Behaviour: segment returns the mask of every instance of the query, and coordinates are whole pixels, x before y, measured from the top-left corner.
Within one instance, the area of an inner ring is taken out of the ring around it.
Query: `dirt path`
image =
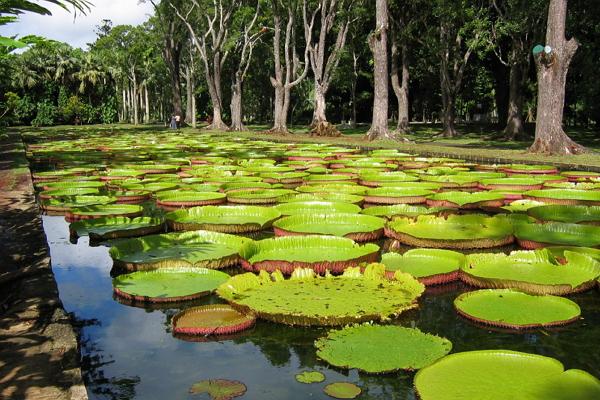
[[[63,309],[49,261],[47,246],[33,192],[30,175],[20,135],[11,132],[0,144],[0,399],[71,400],[87,400],[87,394],[81,378],[77,340],[70,319]]]

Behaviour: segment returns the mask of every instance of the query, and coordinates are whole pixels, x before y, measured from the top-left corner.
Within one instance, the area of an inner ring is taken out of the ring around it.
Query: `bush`
[[[116,108],[116,102],[114,97],[110,97],[110,98],[102,104],[100,111],[100,119],[103,124],[108,124],[116,122],[118,117],[118,112]]]
[[[35,118],[31,122],[32,126],[38,127],[41,126],[50,126],[54,124],[57,113],[57,107],[49,101],[45,99],[45,101],[37,103],[37,113]]]

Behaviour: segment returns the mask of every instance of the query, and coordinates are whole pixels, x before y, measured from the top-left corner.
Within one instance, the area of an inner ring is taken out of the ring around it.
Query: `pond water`
[[[65,309],[73,314],[81,329],[81,350],[84,376],[90,399],[208,399],[208,395],[192,395],[188,393],[190,386],[200,380],[220,378],[238,380],[246,384],[248,390],[243,399],[261,400],[276,399],[331,399],[321,391],[326,384],[338,381],[352,382],[364,389],[359,399],[415,399],[412,373],[400,373],[374,376],[334,369],[316,358],[313,341],[327,332],[323,328],[295,328],[259,321],[254,328],[239,335],[219,341],[189,342],[173,337],[170,327],[170,318],[183,307],[219,302],[216,296],[172,308],[138,308],[119,303],[112,296],[111,272],[112,262],[106,246],[90,247],[86,236],[75,245],[69,242],[68,226],[63,217],[44,216],[43,220],[52,258],[52,265]],[[453,352],[484,349],[510,349],[555,357],[564,363],[566,368],[580,368],[600,378],[600,352],[597,348],[600,335],[600,298],[597,289],[570,297],[582,308],[582,320],[563,328],[537,330],[518,334],[477,327],[456,314],[452,305],[453,299],[466,289],[461,283],[431,288],[419,301],[420,308],[404,314],[394,322],[446,337],[454,343]],[[322,371],[326,376],[326,382],[307,385],[295,381],[295,374],[308,369]]]

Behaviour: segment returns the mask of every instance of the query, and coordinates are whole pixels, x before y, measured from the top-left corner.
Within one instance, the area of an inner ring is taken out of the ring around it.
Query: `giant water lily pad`
[[[471,215],[451,215],[446,218],[432,216],[428,215],[420,216],[415,220],[404,218],[399,218],[387,224],[386,235],[403,243],[412,246],[457,249],[480,248],[490,248],[510,244],[514,239],[512,234],[513,230],[512,223],[505,217],[489,217],[484,215],[475,214]]]
[[[127,204],[99,204],[97,205],[92,205],[72,208],[66,212],[65,218],[68,222],[72,222],[81,220],[98,218],[103,217],[129,217],[131,218],[141,216],[143,213],[143,207],[139,205]]]
[[[279,202],[284,196],[296,193],[292,190],[284,189],[262,189],[258,190],[243,190],[227,193],[227,199],[230,203],[251,204],[273,204]]]
[[[464,293],[454,300],[454,305],[458,313],[469,319],[485,324],[513,329],[525,329],[560,325],[564,325],[575,321],[579,318],[581,311],[578,305],[571,300],[561,297],[549,295],[536,296],[509,289],[498,289],[496,290],[482,290]]]
[[[360,325],[329,332],[327,336],[316,341],[317,356],[334,366],[342,368],[354,368],[367,373],[388,373],[400,370],[416,370],[431,364],[451,351],[452,343],[448,340],[437,336],[424,333],[417,329],[390,325]]]
[[[600,398],[600,381],[585,371],[573,369],[566,371],[561,363],[555,359],[538,355],[505,350],[484,350],[452,354],[421,370],[415,376],[414,385],[421,400],[446,400],[469,399],[504,400],[508,399],[531,400],[588,400]]]
[[[92,195],[96,195],[100,192],[98,188],[92,188],[84,187],[82,188],[79,187],[75,188],[65,188],[46,190],[39,193],[39,199],[46,199],[64,197],[81,196]]]
[[[427,189],[415,188],[382,187],[380,188],[372,189],[368,190],[365,196],[365,202],[379,204],[409,204],[424,203],[428,197],[435,193]]]
[[[535,294],[542,294],[563,295],[586,290],[595,286],[595,281],[600,275],[600,263],[587,255],[568,251],[563,252],[566,263],[560,263],[546,250],[538,250],[534,251],[514,251],[509,256],[501,253],[473,254],[467,256],[467,265],[463,268],[461,278],[466,282],[472,285],[485,288],[512,288]]]
[[[205,336],[216,335],[230,335],[247,329],[254,325],[256,318],[250,314],[242,314],[230,306],[225,304],[214,304],[189,308],[182,311],[175,315],[172,320],[173,330],[173,334],[190,335],[201,335]]]
[[[472,208],[483,207],[501,207],[504,203],[504,195],[499,193],[483,192],[477,192],[471,193],[467,192],[454,191],[450,192],[435,193],[427,199],[427,204],[432,207]]]
[[[159,232],[164,229],[164,223],[161,219],[148,217],[139,217],[135,218],[121,217],[103,217],[101,218],[91,219],[75,222],[70,224],[69,229],[72,236],[84,236],[89,235],[91,240],[104,240],[117,238],[134,237],[142,236]]]
[[[298,194],[292,194],[279,199],[282,203],[299,202],[326,201],[330,201],[333,197],[336,201],[358,205],[362,204],[364,200],[363,196],[356,195],[343,193],[337,193],[333,194],[329,193],[300,193]]]
[[[541,189],[543,185],[543,180],[536,177],[516,178],[502,178],[482,179],[480,182],[480,187],[488,190],[492,189],[507,190],[534,190]]]
[[[334,213],[330,214],[302,214],[285,217],[277,221],[273,225],[276,236],[305,235],[324,235],[343,236],[360,242],[375,240],[382,236],[385,223],[383,219],[377,217],[365,215],[344,213]]]
[[[527,249],[532,249],[541,248],[550,245],[578,246],[589,247],[600,247],[600,227],[598,226],[553,222],[540,224],[520,222],[515,225],[515,235],[520,246]]]
[[[222,379],[215,379],[213,380],[205,380],[194,384],[190,389],[190,393],[195,394],[201,394],[206,393],[210,396],[211,400],[230,400],[236,397],[242,396],[247,390],[246,386],[241,382]]]
[[[361,211],[361,214],[383,217],[390,219],[397,217],[408,217],[413,218],[419,216],[419,215],[434,214],[438,213],[444,210],[443,208],[428,208],[424,206],[403,204],[395,204],[391,205],[375,206],[366,208]]]
[[[309,236],[291,236],[268,239],[247,243],[242,250],[242,266],[248,270],[257,272],[263,270],[270,272],[278,270],[286,274],[291,274],[295,268],[310,268],[322,275],[328,270],[334,273],[340,273],[346,268],[364,262],[376,261],[379,246],[370,243],[360,246],[350,239],[340,237],[311,235]]]
[[[362,392],[361,388],[354,384],[347,382],[336,382],[328,385],[323,389],[326,394],[334,398],[339,399],[353,399],[359,396]]]
[[[209,294],[228,279],[229,275],[223,272],[204,268],[164,268],[159,270],[149,271],[141,271],[120,275],[113,279],[113,289],[116,295],[129,300],[156,302],[172,302],[190,300],[198,298]]]
[[[177,191],[169,191],[157,194],[157,204],[166,209],[174,209],[178,208],[221,204],[226,201],[226,196],[224,193],[210,192]]]
[[[534,190],[525,192],[524,196],[531,199],[541,201],[545,203],[549,203],[569,205],[581,204],[584,205],[600,205],[600,192],[598,191],[583,190],[563,189],[545,189],[541,190]]]
[[[340,193],[358,195],[362,195],[367,192],[367,187],[361,186],[351,183],[341,184],[343,183],[335,184],[316,184],[312,183],[314,184],[303,186],[297,187],[296,190],[303,193],[328,193],[331,197],[331,193]]]
[[[295,377],[298,382],[307,384],[323,382],[325,379],[325,375],[320,372],[316,371],[305,371],[303,372],[295,375]]]
[[[564,205],[545,205],[542,206],[531,208],[527,210],[528,215],[542,221],[553,221],[571,223],[589,223],[596,224],[600,223],[600,206]]]
[[[118,200],[114,197],[102,195],[86,195],[84,196],[78,196],[59,198],[55,198],[41,201],[40,204],[41,209],[48,212],[59,213],[64,213],[72,208],[95,205],[113,204]]]
[[[375,320],[385,320],[416,306],[416,299],[424,292],[424,286],[408,274],[397,273],[392,281],[384,278],[384,267],[379,264],[371,264],[362,275],[359,268],[349,268],[340,276],[335,277],[330,275],[318,278],[311,269],[296,269],[290,279],[285,279],[279,270],[270,276],[265,271],[261,272],[259,276],[249,273],[238,275],[231,278],[217,289],[217,294],[242,311],[256,313],[260,318],[284,324],[309,326],[313,325],[330,326],[345,325],[351,323]]]
[[[188,230],[208,230],[227,233],[239,233],[256,232],[262,230],[271,226],[272,222],[282,215],[276,209],[256,206],[204,206],[170,212],[165,217],[170,228],[176,231]]]
[[[116,266],[132,270],[149,270],[167,267],[178,267],[183,266],[216,269],[234,265],[240,262],[240,252],[242,246],[253,241],[246,238],[222,233],[207,231],[192,231],[194,232],[174,233],[148,236],[141,238],[129,239],[112,246],[109,252]]]
[[[283,215],[291,215],[315,213],[357,213],[361,211],[360,207],[354,204],[336,201],[299,201],[297,202],[289,202],[280,204],[274,207],[277,210]]]
[[[412,275],[425,285],[432,285],[450,282],[458,279],[460,270],[466,264],[466,259],[463,254],[449,250],[435,249],[412,249],[403,254],[395,253],[387,253],[382,255],[382,262],[386,267],[386,274],[392,274],[399,270]]]

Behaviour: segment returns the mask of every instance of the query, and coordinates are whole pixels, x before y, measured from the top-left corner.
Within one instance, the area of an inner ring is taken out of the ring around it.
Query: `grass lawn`
[[[444,138],[436,136],[441,130],[440,125],[411,123],[411,132],[405,136],[411,142],[381,141],[366,141],[363,137],[370,126],[362,124],[353,129],[342,129],[342,136],[335,138],[310,138],[307,126],[292,126],[290,135],[274,135],[264,132],[270,127],[266,125],[254,125],[248,126],[249,131],[240,133],[209,131],[214,134],[233,135],[250,138],[259,138],[263,140],[328,143],[369,148],[395,148],[402,151],[415,152],[425,156],[441,156],[462,158],[468,160],[495,163],[525,162],[530,163],[553,163],[565,169],[570,168],[600,170],[600,132],[583,128],[568,130],[568,134],[576,141],[588,147],[593,153],[574,156],[553,156],[529,154],[525,151],[531,143],[532,139],[520,141],[504,141],[501,133],[495,127],[486,125],[463,125],[458,127],[461,136],[454,138]],[[154,132],[166,129],[163,125],[143,125],[115,124],[117,125],[61,126],[37,129],[28,127],[16,128],[34,140],[38,132],[45,133],[44,137],[66,138],[71,133],[79,134],[89,130],[108,130],[112,132],[123,132],[124,130],[132,132]],[[198,129],[187,127],[180,130],[184,132],[205,132],[200,125]]]

